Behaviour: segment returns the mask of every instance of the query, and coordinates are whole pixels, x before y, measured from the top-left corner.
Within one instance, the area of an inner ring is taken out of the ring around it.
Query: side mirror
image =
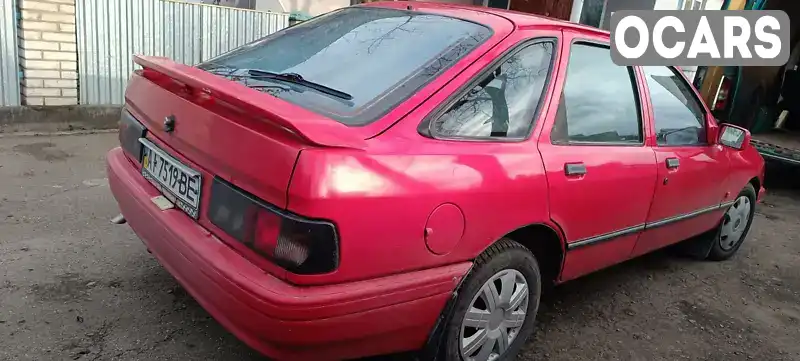
[[[729,124],[722,124],[720,128],[718,143],[724,146],[739,150],[742,150],[750,144],[751,136],[750,132],[746,129],[741,127]]]

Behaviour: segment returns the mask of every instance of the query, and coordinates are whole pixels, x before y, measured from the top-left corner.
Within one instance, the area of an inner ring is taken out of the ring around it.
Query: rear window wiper
[[[352,100],[353,96],[345,92],[317,83],[304,79],[300,74],[294,73],[278,73],[256,69],[248,69],[247,72],[253,79],[270,79],[301,85],[332,96],[346,100]]]
[[[226,64],[214,62],[206,62],[200,67],[204,70],[216,75],[234,78],[267,79],[278,80],[284,82],[301,85],[335,97],[347,100],[352,100],[353,96],[345,92],[317,83],[304,79],[300,74],[294,73],[279,73],[257,69],[242,69]],[[248,74],[246,75],[237,72],[243,70]],[[222,68],[229,71],[221,71]]]

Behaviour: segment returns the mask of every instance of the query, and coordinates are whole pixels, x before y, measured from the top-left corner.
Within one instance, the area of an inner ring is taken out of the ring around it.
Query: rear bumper
[[[260,270],[176,208],[161,212],[150,199],[159,194],[124,156],[120,148],[109,151],[107,162],[110,187],[128,223],[160,262],[212,316],[245,343],[264,354],[276,359],[303,360],[336,360],[417,349],[423,346],[440,313],[455,287],[472,264],[464,263],[363,281],[326,286],[296,287]]]

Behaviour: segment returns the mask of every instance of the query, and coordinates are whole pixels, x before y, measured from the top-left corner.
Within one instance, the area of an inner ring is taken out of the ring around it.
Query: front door
[[[726,197],[724,184],[729,166],[726,150],[721,145],[709,144],[707,135],[710,127],[717,127],[712,117],[707,116],[708,110],[699,100],[698,94],[689,84],[679,70],[669,67],[654,66],[642,68],[646,81],[652,110],[651,115],[657,144],[654,149],[658,166],[658,178],[654,199],[647,218],[647,228],[638,242],[634,251],[634,256],[648,252],[708,231],[717,225],[724,213],[720,206]]]
[[[622,261],[628,258],[644,225],[653,194],[656,177],[656,164],[652,149],[645,144],[645,133],[640,110],[641,105],[634,69],[615,65],[611,59],[608,46],[587,42],[572,42],[571,33],[565,31],[565,45],[561,59],[569,59],[559,68],[559,74],[566,74],[563,84],[556,84],[556,94],[550,106],[553,110],[539,138],[539,146],[547,174],[551,218],[563,229],[568,245],[562,277],[564,281]]]

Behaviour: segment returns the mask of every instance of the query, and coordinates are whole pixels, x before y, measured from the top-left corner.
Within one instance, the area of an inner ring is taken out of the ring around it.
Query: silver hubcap
[[[745,196],[740,196],[728,210],[723,221],[720,237],[720,246],[725,252],[733,248],[741,239],[749,221],[751,208],[751,203],[749,198]]]
[[[471,361],[482,361],[495,360],[503,355],[518,334],[525,321],[529,298],[529,289],[526,279],[519,271],[510,269],[500,271],[493,276],[483,285],[478,293],[471,301],[470,306],[461,324],[460,343],[461,354],[464,360]]]

